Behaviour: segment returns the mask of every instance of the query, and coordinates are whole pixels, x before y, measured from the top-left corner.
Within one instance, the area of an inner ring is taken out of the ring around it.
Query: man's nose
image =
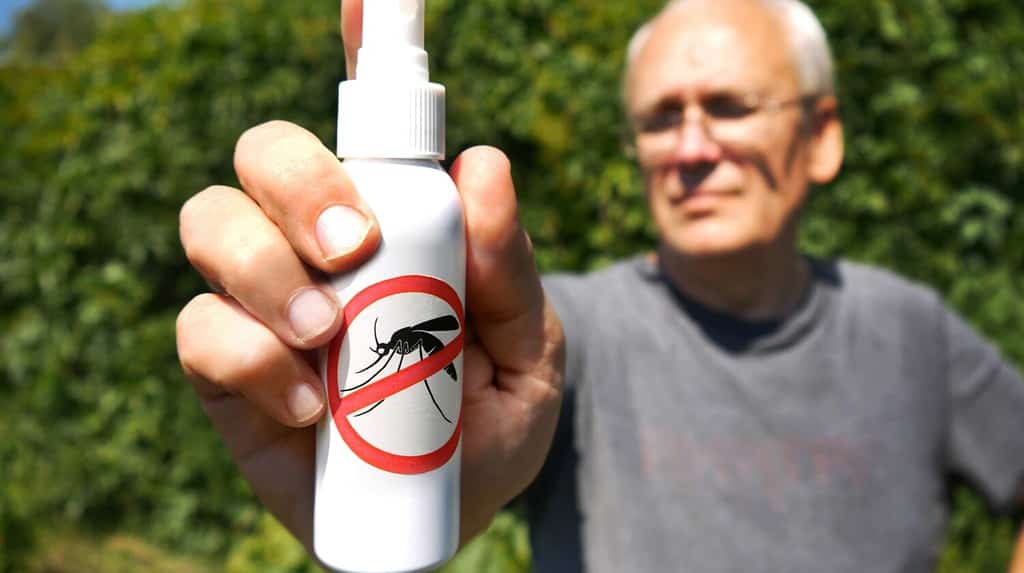
[[[682,163],[691,164],[712,163],[720,160],[722,152],[720,145],[713,136],[713,124],[703,112],[690,106],[686,111],[682,122],[674,155],[676,160]]]

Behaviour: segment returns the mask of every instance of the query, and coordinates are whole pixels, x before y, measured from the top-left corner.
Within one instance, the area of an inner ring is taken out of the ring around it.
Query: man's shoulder
[[[941,297],[932,287],[887,269],[863,263],[845,260],[832,263],[833,273],[826,282],[830,281],[843,293],[843,297],[857,309],[868,309],[873,314],[890,315],[894,318],[905,317],[912,315],[935,317],[944,307]]]
[[[844,282],[851,290],[863,296],[871,296],[892,298],[933,299],[937,296],[933,288],[923,283],[882,267],[845,259],[841,259],[832,264],[837,268],[838,279]]]
[[[820,280],[830,286],[836,287],[848,296],[873,303],[918,304],[932,306],[942,299],[932,287],[881,267],[845,259],[828,260],[814,260],[815,271]],[[583,272],[558,272],[545,274],[542,279],[546,289],[571,296],[577,299],[617,297],[623,291],[632,291],[651,280],[657,282],[656,271],[646,255],[637,255],[594,270]]]
[[[625,292],[635,291],[645,281],[644,256],[639,256],[622,259],[596,269],[583,272],[558,272],[546,274],[541,278],[546,291],[555,298],[567,298],[584,303],[588,301],[594,302],[605,299],[618,297]]]
[[[554,283],[571,285],[575,288],[585,288],[590,284],[595,284],[611,280],[617,282],[630,279],[637,275],[639,265],[645,258],[642,254],[637,256],[621,259],[588,271],[560,271],[544,274],[542,278],[545,284]]]
[[[814,259],[813,264],[819,283],[838,296],[840,308],[859,316],[869,315],[882,320],[932,322],[947,312],[941,296],[930,286],[881,267],[845,259],[827,260]],[[560,314],[580,318],[598,313],[623,313],[643,299],[656,295],[660,282],[656,269],[645,255],[637,255],[588,272],[559,272],[544,275],[543,282],[546,292]]]
[[[596,322],[608,324],[634,316],[641,299],[647,300],[658,281],[648,272],[652,265],[646,263],[642,255],[617,261],[597,269],[584,272],[562,272],[547,274],[542,277],[545,293],[564,323],[571,323],[587,331]]]

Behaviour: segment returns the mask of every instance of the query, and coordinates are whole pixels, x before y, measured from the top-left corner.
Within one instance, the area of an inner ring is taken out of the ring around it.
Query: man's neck
[[[740,319],[753,321],[782,319],[791,314],[798,306],[811,282],[811,273],[808,262],[800,255],[795,246],[767,248],[753,252],[746,252],[714,257],[688,257],[661,244],[657,252],[658,266],[672,284],[687,297],[711,309]]]

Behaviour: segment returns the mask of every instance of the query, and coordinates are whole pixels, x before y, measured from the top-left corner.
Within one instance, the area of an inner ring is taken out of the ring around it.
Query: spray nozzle
[[[384,48],[406,46],[422,49],[424,45],[423,1],[417,0],[371,0],[364,3],[363,24],[363,47],[383,47]]]
[[[424,49],[424,0],[366,0],[363,5],[363,43],[358,57],[357,79],[375,79],[423,81],[428,78],[427,55]]]
[[[424,24],[425,0],[363,0],[363,44],[359,51],[355,79],[341,83],[339,90],[338,156],[349,158],[417,158],[439,159],[444,157],[445,91],[444,86],[429,82],[428,57],[424,49]]]

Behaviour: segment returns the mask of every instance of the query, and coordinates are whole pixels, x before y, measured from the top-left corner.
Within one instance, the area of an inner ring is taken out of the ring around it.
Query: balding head
[[[649,204],[664,245],[685,257],[718,257],[767,249],[795,249],[796,224],[810,183],[825,183],[836,175],[843,157],[842,132],[829,74],[811,74],[800,65],[791,13],[779,6],[803,6],[793,0],[677,0],[644,27],[633,46],[626,86],[626,107],[634,133],[634,149],[646,180]],[[829,78],[822,88],[807,87],[822,77]]]
[[[835,91],[834,85],[832,56],[824,29],[814,13],[800,0],[739,0],[740,3],[753,4],[750,8],[771,18],[781,26],[780,30],[799,81],[802,92],[806,94],[833,95]],[[664,17],[674,12],[691,8],[707,8],[717,4],[721,7],[731,0],[671,0],[659,13],[639,28],[634,34],[627,49],[626,66],[623,78],[623,93],[628,103],[628,85],[634,61],[649,40],[654,29]]]

